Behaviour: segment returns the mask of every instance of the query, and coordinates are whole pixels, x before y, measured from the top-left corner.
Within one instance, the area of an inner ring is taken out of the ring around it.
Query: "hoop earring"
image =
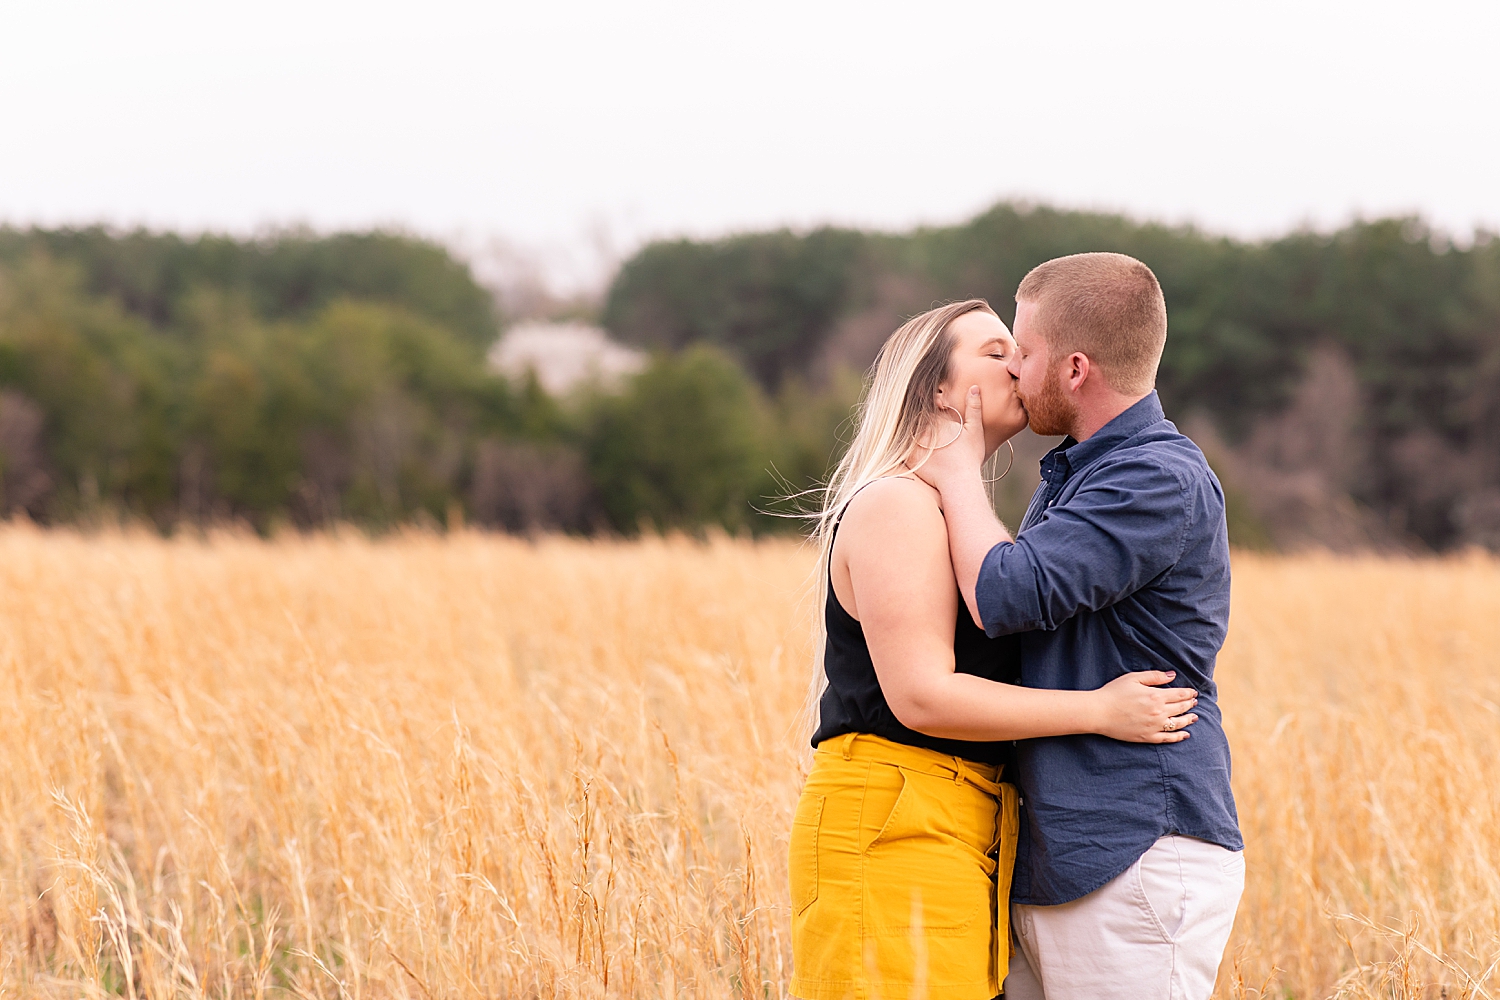
[[[997,483],[1007,475],[1013,466],[1015,458],[1015,452],[1013,444],[1008,438],[1006,443],[1010,451],[1010,457],[1006,469],[999,476],[994,479],[984,481],[986,485],[992,485]]]
[[[958,433],[949,441],[940,446],[930,449],[930,451],[948,447],[957,442],[962,435],[965,427],[964,419],[962,413],[952,406],[947,404],[939,404],[944,408],[953,412],[958,419]]]

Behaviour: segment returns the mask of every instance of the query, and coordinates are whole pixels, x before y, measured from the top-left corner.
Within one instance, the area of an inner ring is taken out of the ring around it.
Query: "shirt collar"
[[[1069,435],[1042,460],[1043,477],[1052,480],[1049,471],[1060,467],[1066,475],[1090,464],[1146,428],[1166,418],[1155,390],[1111,420],[1092,436],[1080,443]]]

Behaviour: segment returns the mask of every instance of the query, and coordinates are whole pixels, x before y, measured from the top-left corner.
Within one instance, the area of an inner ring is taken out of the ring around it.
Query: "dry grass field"
[[[788,543],[652,541],[631,544],[410,534],[374,543],[354,534],[264,542],[233,535],[167,542],[132,533],[93,537],[0,526],[0,995],[8,997],[781,997],[789,973],[784,848],[804,758],[791,733],[807,676],[807,551]],[[1232,636],[1219,665],[1249,859],[1248,887],[1220,985],[1220,996],[1500,997],[1500,562],[1479,556],[1438,562],[1238,555]]]

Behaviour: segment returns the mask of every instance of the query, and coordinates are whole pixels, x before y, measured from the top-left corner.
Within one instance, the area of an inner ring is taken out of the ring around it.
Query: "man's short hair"
[[[1142,395],[1152,390],[1167,334],[1167,316],[1163,292],[1153,272],[1143,262],[1123,254],[1096,252],[1059,257],[1039,265],[1029,272],[1017,288],[1016,301],[1035,304],[1038,327],[1054,359],[1077,351],[1087,355],[1117,392]]]

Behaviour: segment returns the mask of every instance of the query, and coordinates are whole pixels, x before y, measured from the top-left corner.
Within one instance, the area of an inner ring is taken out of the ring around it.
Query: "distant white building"
[[[494,370],[516,378],[524,377],[528,371],[534,371],[542,387],[551,395],[563,395],[581,383],[593,380],[609,385],[642,369],[646,363],[647,354],[610,340],[602,328],[579,322],[560,323],[527,321],[510,328],[489,352],[488,361]]]

